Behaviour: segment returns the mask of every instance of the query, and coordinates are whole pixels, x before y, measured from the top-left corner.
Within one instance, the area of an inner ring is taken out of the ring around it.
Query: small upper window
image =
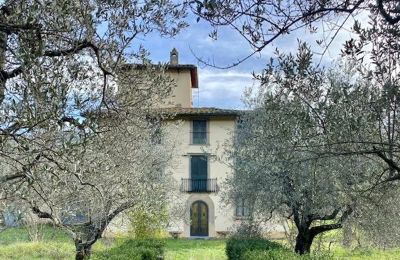
[[[192,144],[207,144],[207,120],[193,120],[192,129]]]
[[[236,202],[236,211],[235,213],[236,217],[249,217],[250,215],[250,211],[245,199],[241,198],[238,198]]]

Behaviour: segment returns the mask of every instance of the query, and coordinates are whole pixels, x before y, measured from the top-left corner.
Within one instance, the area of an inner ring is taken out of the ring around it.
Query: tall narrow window
[[[250,215],[250,213],[248,205],[246,202],[246,200],[242,198],[240,198],[236,200],[236,211],[235,213],[236,217],[249,217]]]
[[[193,120],[192,125],[192,144],[207,144],[207,120]]]
[[[190,158],[190,162],[191,166],[190,170],[191,180],[191,190],[194,192],[206,192],[207,190],[208,165],[208,160],[207,156],[201,155],[192,155]]]

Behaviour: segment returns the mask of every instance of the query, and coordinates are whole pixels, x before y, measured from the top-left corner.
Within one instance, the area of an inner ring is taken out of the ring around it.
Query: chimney
[[[178,65],[178,52],[174,47],[170,53],[170,65]]]

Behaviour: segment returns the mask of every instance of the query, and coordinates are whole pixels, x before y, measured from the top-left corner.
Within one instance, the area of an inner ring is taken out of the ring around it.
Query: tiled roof
[[[237,117],[243,111],[239,110],[225,109],[211,107],[191,108],[174,107],[172,108],[164,108],[160,109],[160,112],[165,115],[186,116],[222,116]]]

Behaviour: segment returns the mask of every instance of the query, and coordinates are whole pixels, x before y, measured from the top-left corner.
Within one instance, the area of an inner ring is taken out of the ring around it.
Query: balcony
[[[180,191],[183,192],[201,193],[218,192],[219,188],[217,184],[217,180],[216,178],[214,179],[181,179],[181,182]]]

